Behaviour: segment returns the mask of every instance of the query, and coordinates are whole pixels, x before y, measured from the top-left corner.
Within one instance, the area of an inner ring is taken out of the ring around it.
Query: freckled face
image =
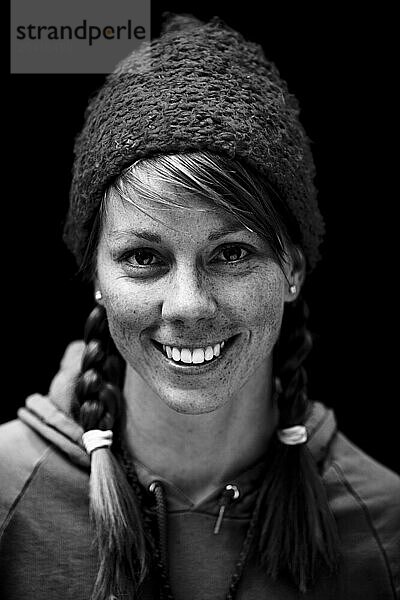
[[[227,213],[192,195],[184,200],[189,210],[172,207],[162,211],[158,204],[141,199],[140,203],[147,214],[116,196],[110,196],[100,237],[97,259],[97,285],[102,293],[102,303],[106,309],[111,334],[128,367],[134,370],[163,403],[178,412],[196,414],[214,411],[237,397],[258,377],[265,379],[270,364],[272,350],[279,334],[285,298],[285,276],[273,256],[267,243],[257,235],[243,228]],[[219,356],[199,364],[177,363],[165,354],[163,346],[190,349],[213,347],[224,340]],[[152,185],[160,192],[162,185],[153,181]]]

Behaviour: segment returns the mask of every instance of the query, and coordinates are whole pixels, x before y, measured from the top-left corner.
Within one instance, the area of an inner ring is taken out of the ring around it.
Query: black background
[[[162,11],[188,12],[205,19],[218,15],[250,39],[262,44],[268,57],[275,62],[302,106],[301,119],[313,143],[320,205],[328,227],[323,250],[324,259],[308,283],[308,297],[311,310],[311,329],[316,335],[315,348],[309,362],[310,395],[335,409],[341,430],[368,453],[396,471],[400,471],[397,450],[397,373],[388,364],[397,340],[393,330],[397,296],[397,278],[393,247],[388,230],[392,192],[386,190],[391,138],[391,106],[383,73],[389,58],[383,45],[388,17],[374,8],[351,11],[338,4],[282,3],[238,4],[229,8],[217,2],[198,4],[161,1],[152,3],[152,36],[157,36]],[[13,418],[29,393],[46,391],[68,342],[81,337],[85,319],[93,304],[91,292],[75,278],[75,265],[60,239],[67,205],[75,136],[80,130],[88,97],[103,83],[103,75],[10,75],[8,88],[11,104],[3,119],[3,132],[10,126],[3,177],[3,301],[4,356],[2,421]]]

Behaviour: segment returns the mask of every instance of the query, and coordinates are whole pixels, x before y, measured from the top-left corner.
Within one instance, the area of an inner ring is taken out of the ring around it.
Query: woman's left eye
[[[237,262],[247,257],[251,253],[247,249],[239,245],[229,245],[221,249],[215,257],[223,256],[223,261],[216,261],[214,258],[213,262]]]

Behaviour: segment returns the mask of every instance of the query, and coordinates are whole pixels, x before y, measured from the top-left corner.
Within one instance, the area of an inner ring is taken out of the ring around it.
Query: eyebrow
[[[127,230],[124,229],[120,230],[114,230],[110,234],[118,239],[126,237],[135,237],[146,240],[153,243],[161,243],[163,238],[159,235],[146,230],[141,230],[129,229]],[[243,232],[252,231],[240,224],[235,224],[230,226],[226,226],[211,232],[208,236],[208,241],[214,241],[230,234],[245,231]]]

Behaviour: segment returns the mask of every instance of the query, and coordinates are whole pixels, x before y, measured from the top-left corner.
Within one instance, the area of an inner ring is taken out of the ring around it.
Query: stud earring
[[[95,293],[95,298],[96,302],[97,302],[101,301],[102,297],[102,294],[100,290],[96,290]]]
[[[289,288],[289,290],[290,294],[294,295],[297,291],[297,286],[294,284],[292,284]]]

